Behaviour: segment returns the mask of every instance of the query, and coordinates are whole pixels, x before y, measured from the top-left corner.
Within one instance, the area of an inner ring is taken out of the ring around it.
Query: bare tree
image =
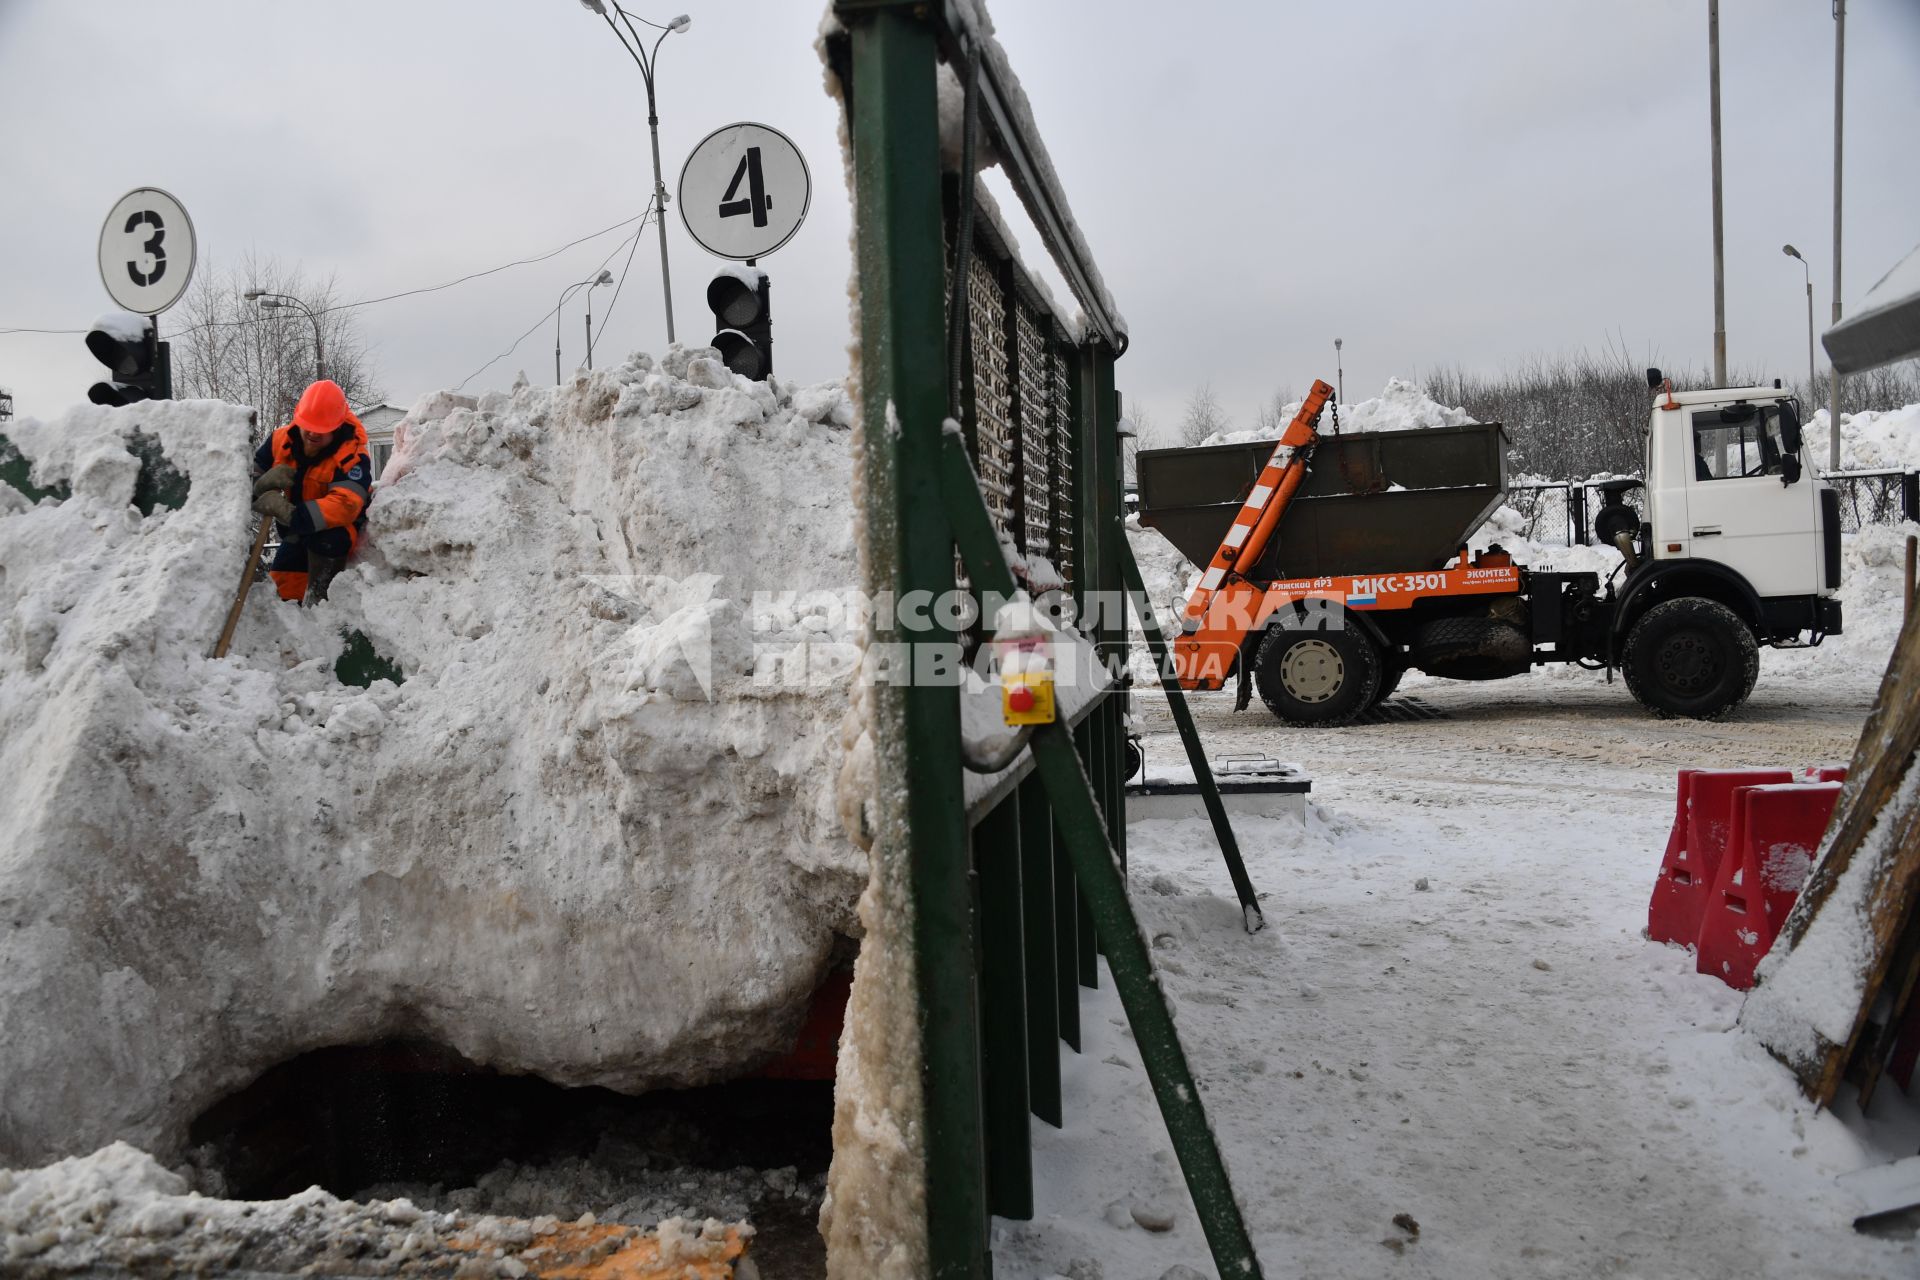
[[[1190,446],[1199,444],[1208,437],[1229,430],[1231,425],[1210,384],[1203,384],[1194,391],[1187,402],[1179,428],[1179,443]]]
[[[340,307],[333,279],[311,282],[299,268],[248,256],[231,268],[205,262],[176,313],[179,327],[164,335],[171,344],[175,392],[178,397],[220,399],[254,408],[263,434],[288,421],[305,387],[321,376],[338,383],[355,409],[378,402],[382,393],[375,380],[371,358],[352,311]],[[250,290],[295,299],[307,310],[289,304],[267,310],[245,296]]]
[[[1129,486],[1136,482],[1136,455],[1141,448],[1156,448],[1157,426],[1154,417],[1144,405],[1130,403],[1123,416],[1132,428],[1132,435],[1121,437],[1123,482]]]
[[[1255,419],[1255,427],[1264,434],[1280,435],[1293,417],[1292,411],[1301,402],[1290,385],[1282,384],[1258,410]]]

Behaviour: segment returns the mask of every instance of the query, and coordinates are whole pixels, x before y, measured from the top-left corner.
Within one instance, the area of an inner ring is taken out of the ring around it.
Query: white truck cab
[[[1827,564],[1822,494],[1830,488],[1801,464],[1798,416],[1793,401],[1777,388],[1749,387],[1671,393],[1655,399],[1645,442],[1648,509],[1653,531],[1648,550],[1653,561],[1696,559],[1717,562],[1743,577],[1761,600],[1831,596],[1838,586],[1838,563]]]

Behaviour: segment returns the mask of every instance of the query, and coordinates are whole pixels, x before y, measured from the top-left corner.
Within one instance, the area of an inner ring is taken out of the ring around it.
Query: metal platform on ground
[[[1304,821],[1311,779],[1300,766],[1265,756],[1235,755],[1209,761],[1223,804],[1229,813],[1271,817],[1291,817]],[[1148,757],[1142,772],[1126,785],[1127,821],[1193,818],[1207,818],[1203,795],[1190,767],[1183,764],[1160,764]]]

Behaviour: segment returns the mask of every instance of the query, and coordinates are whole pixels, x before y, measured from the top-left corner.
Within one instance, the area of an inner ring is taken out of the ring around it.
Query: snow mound
[[[118,1142],[96,1152],[25,1172],[0,1171],[0,1270],[11,1276],[67,1276],[99,1268],[153,1275],[275,1273],[429,1276],[462,1275],[525,1276],[530,1268],[517,1257],[523,1253],[555,1272],[629,1249],[642,1258],[720,1264],[737,1258],[751,1227],[673,1217],[659,1221],[650,1239],[632,1226],[596,1226],[590,1217],[566,1225],[549,1216],[520,1220],[422,1210],[405,1198],[359,1202],[338,1199],[316,1187],[276,1201],[234,1201],[200,1196],[148,1154]]]
[[[370,508],[369,539],[321,608],[293,609],[256,586],[227,660],[208,660],[250,544],[248,413],[213,401],[76,409],[55,422],[9,424],[41,487],[67,480],[72,497],[0,508],[0,1063],[0,1164],[42,1161],[124,1139],[171,1160],[196,1114],[265,1069],[313,1048],[402,1036],[438,1041],[479,1065],[631,1091],[734,1075],[786,1050],[838,935],[851,933],[866,860],[845,840],[832,801],[845,682],[790,687],[756,678],[756,643],[781,641],[793,610],[748,608],[754,591],[840,590],[857,580],[848,505],[850,404],[837,385],[789,391],[736,378],[707,353],[674,347],[659,365],[643,354],[560,387],[425,397],[397,428],[394,461]],[[138,468],[126,439],[137,425],[191,481],[185,505],[144,518],[127,504]],[[344,686],[334,671],[345,631],[360,631],[405,679]]]
[[[1439,404],[1414,382],[1391,377],[1379,397],[1338,406],[1340,433],[1406,430],[1472,424],[1477,420],[1465,410]],[[1200,442],[1204,445],[1243,443],[1278,438],[1305,400],[1295,400],[1282,408],[1276,427],[1215,434]],[[1319,430],[1324,435],[1334,432],[1333,408],[1330,404],[1320,421]]]
[[[1841,460],[1843,470],[1920,469],[1920,403],[1894,410],[1842,413]],[[1804,446],[1802,455],[1823,471],[1830,456],[1829,411],[1820,408],[1803,430]]]

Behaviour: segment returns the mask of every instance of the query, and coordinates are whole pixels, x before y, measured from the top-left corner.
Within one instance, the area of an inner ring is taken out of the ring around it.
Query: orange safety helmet
[[[319,435],[333,432],[346,420],[349,408],[344,392],[334,381],[325,379],[313,382],[301,396],[293,415],[293,424],[304,432]]]

